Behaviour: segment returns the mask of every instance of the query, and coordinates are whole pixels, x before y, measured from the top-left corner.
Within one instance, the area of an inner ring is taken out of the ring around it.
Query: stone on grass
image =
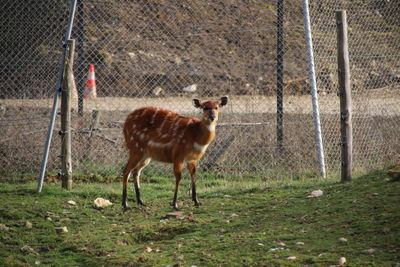
[[[34,249],[28,245],[24,245],[24,246],[20,248],[20,251],[25,253],[29,253],[33,254],[38,255],[38,253],[34,251]]]
[[[76,202],[72,200],[67,201],[67,205],[68,204],[73,206],[76,205]]]
[[[7,225],[1,224],[0,225],[0,231],[4,231],[5,232],[9,231],[9,227],[5,226]]]
[[[63,226],[64,227],[56,227],[55,229],[57,233],[67,233],[68,231],[67,227]]]
[[[373,254],[375,251],[375,249],[371,248],[369,249],[363,250],[362,253],[365,254]]]
[[[298,258],[295,256],[290,256],[286,259],[290,260],[294,260]]]
[[[164,217],[164,219],[171,218],[175,218],[179,219],[184,218],[184,213],[181,211],[174,211],[176,212],[171,212],[166,214]]]
[[[310,195],[308,197],[312,198],[319,197],[323,195],[323,191],[319,189],[317,190],[312,191]]]
[[[304,242],[296,242],[296,245],[301,245],[301,246],[305,244]]]
[[[111,206],[112,204],[109,200],[102,198],[98,198],[94,200],[93,204],[94,208],[98,209],[102,209],[106,207]]]
[[[343,237],[342,237],[338,239],[340,240],[338,241],[345,243],[349,241],[345,238]]]
[[[25,225],[26,225],[27,228],[32,228],[33,226],[33,224],[31,222],[27,221]]]
[[[340,257],[339,262],[339,266],[343,266],[344,264],[345,262],[346,264],[346,258],[344,257]]]

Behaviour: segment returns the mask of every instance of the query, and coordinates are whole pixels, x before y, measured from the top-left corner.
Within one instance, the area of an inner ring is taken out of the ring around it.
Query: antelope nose
[[[215,119],[216,118],[212,115],[211,116],[210,114],[209,119],[212,123]]]

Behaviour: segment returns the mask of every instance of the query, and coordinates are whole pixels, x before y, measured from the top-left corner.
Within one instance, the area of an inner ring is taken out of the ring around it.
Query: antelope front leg
[[[178,163],[174,163],[174,173],[176,178],[176,182],[174,196],[173,200],[171,204],[175,210],[178,210],[177,199],[178,192],[179,186],[180,181],[182,177],[183,163],[181,162],[176,162]]]
[[[198,207],[202,204],[200,203],[197,197],[196,188],[196,177],[195,172],[196,174],[196,169],[198,162],[196,161],[192,162],[188,162],[187,166],[190,174],[191,176],[192,194],[192,199],[194,202],[196,207]]]

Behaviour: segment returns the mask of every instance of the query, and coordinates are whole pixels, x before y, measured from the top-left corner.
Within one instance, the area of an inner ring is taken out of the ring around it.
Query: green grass
[[[142,196],[148,206],[140,207],[133,202],[134,191],[129,191],[131,210],[123,212],[121,206],[121,183],[76,183],[72,192],[63,191],[58,184],[45,184],[42,194],[36,194],[36,183],[0,183],[0,223],[7,226],[9,230],[0,230],[0,266],[35,266],[35,261],[41,265],[62,266],[209,266],[324,266],[337,265],[340,257],[347,257],[346,266],[389,266],[400,262],[400,183],[387,181],[385,171],[378,171],[354,179],[352,183],[340,184],[336,176],[325,180],[298,177],[294,180],[278,181],[249,176],[240,178],[206,175],[199,181],[198,192],[203,205],[199,208],[194,207],[188,195],[189,179],[184,180],[180,191],[179,204],[186,217],[164,219],[165,214],[172,211],[168,204],[172,200],[173,177],[148,177],[142,185]],[[103,210],[97,210],[92,207],[93,199],[104,196],[115,204]],[[324,195],[318,198],[308,198],[309,193],[316,189],[323,189]],[[55,227],[66,226],[69,233],[56,233]],[[77,201],[76,207],[65,204],[69,200]],[[373,248],[375,252],[368,254],[363,251]],[[32,229],[26,226],[27,220],[33,224]],[[288,256],[296,256],[295,260],[288,260]],[[344,236],[348,242],[338,241]]]

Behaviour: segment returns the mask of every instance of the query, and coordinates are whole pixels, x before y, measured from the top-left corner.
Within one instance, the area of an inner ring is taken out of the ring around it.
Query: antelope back
[[[140,153],[147,153],[149,157],[159,161],[168,162],[173,162],[175,157],[191,143],[193,145],[196,129],[201,120],[189,117],[184,117],[171,111],[160,108],[150,107],[143,107],[132,112],[128,117],[124,125],[124,133],[126,145],[131,152]]]

